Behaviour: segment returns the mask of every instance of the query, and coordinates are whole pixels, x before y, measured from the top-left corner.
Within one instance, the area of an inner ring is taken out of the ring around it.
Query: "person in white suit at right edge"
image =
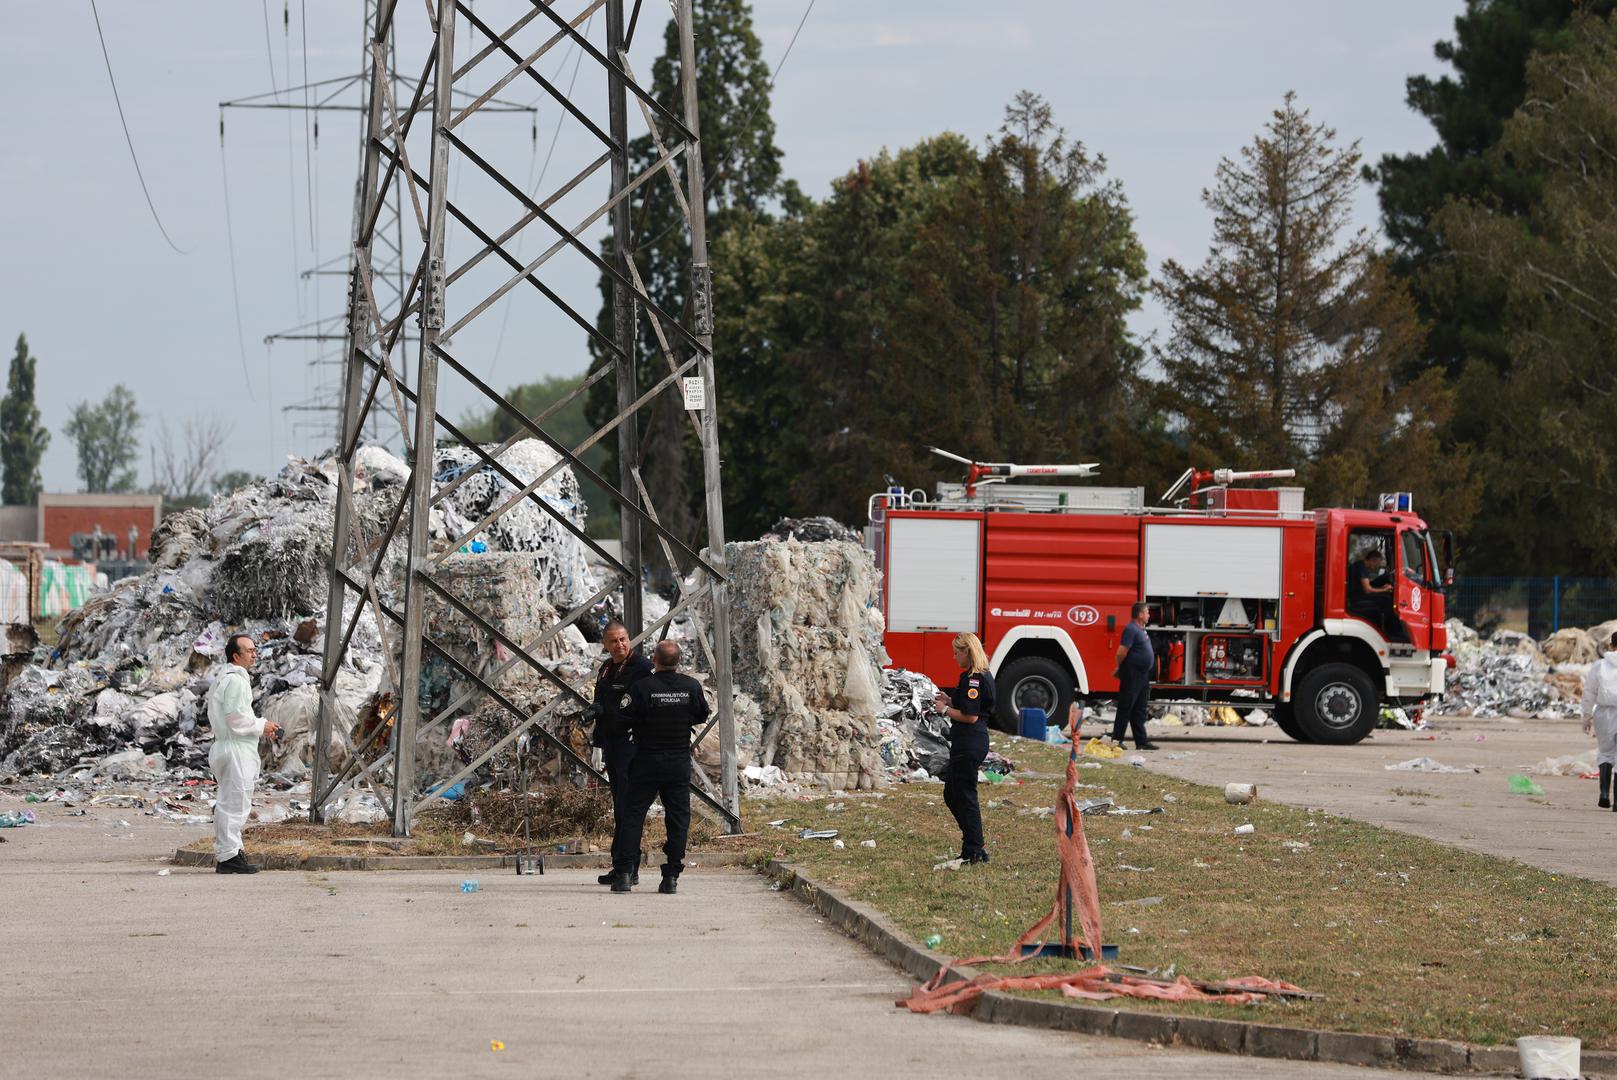
[[[1582,702],[1583,728],[1585,735],[1593,735],[1597,738],[1600,791],[1598,806],[1604,808],[1612,807],[1613,768],[1617,763],[1617,632],[1606,642],[1603,657],[1591,666],[1585,680]]]

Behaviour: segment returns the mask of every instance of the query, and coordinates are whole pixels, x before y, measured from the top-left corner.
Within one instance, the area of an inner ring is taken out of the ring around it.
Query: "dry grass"
[[[253,855],[290,857],[411,855],[430,856],[509,854],[525,850],[522,798],[509,793],[475,792],[471,799],[439,804],[421,813],[409,840],[393,843],[388,822],[371,825],[313,825],[299,818],[268,825],[248,825],[243,842]],[[531,839],[534,849],[549,854],[564,846],[568,853],[610,850],[612,826],[610,794],[604,789],[585,790],[558,785],[532,795]],[[661,816],[648,818],[642,844],[653,864],[659,863],[666,832]],[[693,814],[689,844],[694,850],[717,839],[721,831],[700,814]],[[186,845],[187,850],[212,851],[211,834]],[[360,844],[336,842],[374,836],[376,843]],[[477,842],[468,845],[464,838],[469,831]]]
[[[1270,1022],[1498,1044],[1535,1032],[1576,1035],[1592,1047],[1617,1048],[1617,890],[1321,813],[1267,804],[1228,806],[1218,789],[1184,783],[1111,762],[1081,771],[1082,797],[1108,795],[1129,808],[1166,807],[1162,815],[1084,819],[1095,860],[1108,942],[1121,945],[1121,962],[1210,978],[1260,973],[1325,993],[1325,1001],[1245,1007],[1124,1002],[1123,1007],[1217,1016],[1241,1015]],[[1060,785],[1051,778],[980,788],[992,864],[947,872],[932,867],[957,853],[959,837],[936,784],[899,786],[880,798],[854,794],[806,802],[781,799],[747,803],[748,826],[767,833],[758,857],[786,857],[822,880],[888,913],[913,940],[941,933],[944,953],[963,955],[1001,952],[1051,904],[1056,864],[1052,820],[1020,812],[1052,804]],[[1064,766],[1064,750],[996,737],[996,747],[1024,767],[1049,775]],[[795,837],[803,827],[838,828],[847,850]],[[1257,826],[1253,835],[1232,835],[1246,821]],[[780,817],[788,823],[778,831],[759,824]]]

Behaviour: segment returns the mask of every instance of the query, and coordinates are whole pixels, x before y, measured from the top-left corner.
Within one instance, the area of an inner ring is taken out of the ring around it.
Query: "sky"
[[[355,112],[310,113],[284,109],[220,108],[220,102],[268,94],[267,103],[303,102],[302,85],[356,74],[361,61],[363,5],[356,0],[98,0],[102,30],[135,150],[171,248],[148,211],[123,133],[88,0],[11,0],[0,48],[0,93],[14,104],[0,132],[0,330],[6,359],[19,331],[39,358],[37,400],[53,436],[42,467],[47,491],[80,491],[72,442],[61,432],[74,406],[126,383],[144,415],[139,481],[151,482],[151,449],[164,423],[176,438],[185,422],[216,417],[228,433],[219,467],[263,474],[335,442],[334,416],[302,410],[336,379],[328,344],[266,337],[331,318],[343,305],[360,134]],[[776,78],[772,106],[785,172],[815,197],[862,159],[950,129],[982,142],[1022,88],[1044,95],[1066,133],[1105,157],[1129,200],[1153,271],[1168,257],[1195,265],[1205,257],[1212,219],[1199,199],[1218,162],[1250,141],[1289,90],[1345,141],[1360,140],[1367,161],[1431,146],[1432,129],[1403,102],[1408,75],[1442,72],[1431,46],[1450,34],[1462,0],[1268,0],[1116,2],[1007,0],[997,5],[940,0],[754,0],[754,24]],[[526,295],[493,308],[454,339],[455,354],[497,387],[585,370],[583,332]],[[583,126],[546,100],[536,109],[468,119],[465,137],[510,176],[549,191],[601,151]],[[467,163],[451,165],[450,198],[501,229],[522,211]],[[596,269],[567,251],[545,266],[546,281],[591,319],[599,303]],[[643,79],[660,48],[666,5],[647,2],[631,58]],[[594,118],[604,116],[605,88],[585,60],[574,96]],[[475,389],[446,379],[440,411],[457,419],[478,404]],[[548,80],[565,85],[579,58],[562,44],[536,65]],[[607,195],[584,186],[558,205],[558,217],[579,221]],[[473,11],[495,25],[527,8],[517,0],[476,0]],[[463,308],[501,282],[482,270],[464,285]],[[1367,184],[1357,203],[1357,225],[1376,228],[1375,192]],[[1141,336],[1163,329],[1161,312],[1148,305],[1132,321]],[[528,107],[541,91],[519,80],[499,96]],[[399,69],[420,72],[420,43],[404,36]],[[450,265],[476,250],[465,231],[450,234]],[[529,259],[551,242],[536,225],[519,239]],[[491,60],[466,81],[480,90],[502,74]],[[360,89],[330,83],[334,105],[358,103]]]

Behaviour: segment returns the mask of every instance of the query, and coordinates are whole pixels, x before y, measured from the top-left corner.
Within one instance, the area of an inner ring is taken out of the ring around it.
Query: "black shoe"
[[[598,884],[605,885],[611,885],[616,879],[617,875],[615,871],[610,871],[597,877]],[[630,885],[638,885],[638,871],[634,871],[630,873]]]
[[[631,891],[633,880],[630,874],[624,873],[618,873],[613,875],[611,883],[611,891],[615,893],[627,893]]]
[[[1148,740],[1136,745],[1136,749],[1140,751],[1154,751],[1160,749],[1158,745]]]
[[[990,862],[990,855],[986,849],[982,849],[970,856],[965,857],[966,864],[975,864],[977,863],[986,864]]]
[[[259,872],[261,867],[246,861],[243,850],[230,858],[216,863],[216,873],[227,874],[255,874]]]
[[[665,875],[662,878],[657,891],[661,894],[670,895],[676,893],[678,878]]]
[[[1612,807],[1612,802],[1609,794],[1612,786],[1613,768],[1611,764],[1600,764],[1598,769],[1600,789],[1598,806],[1603,809]]]

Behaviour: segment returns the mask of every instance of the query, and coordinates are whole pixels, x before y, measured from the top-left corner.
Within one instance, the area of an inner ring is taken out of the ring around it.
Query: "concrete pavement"
[[[1475,851],[1514,858],[1534,866],[1617,885],[1617,861],[1608,856],[1617,837],[1617,813],[1596,808],[1597,782],[1571,777],[1530,775],[1546,792],[1542,798],[1510,794],[1507,778],[1542,760],[1593,749],[1594,739],[1582,735],[1578,719],[1530,720],[1437,717],[1428,731],[1376,730],[1372,738],[1353,746],[1320,746],[1294,742],[1272,725],[1256,728],[1152,728],[1152,737],[1163,749],[1144,755],[1149,769],[1180,778],[1221,787],[1228,782],[1256,782],[1262,799],[1325,810]],[[1482,772],[1446,773],[1389,771],[1384,766],[1424,756],[1454,767],[1480,766]]]
[[[910,982],[754,874],[690,872],[674,898],[644,887],[627,896],[609,894],[586,872],[555,872],[542,877],[480,874],[481,892],[462,894],[459,874],[441,872],[271,873],[239,878],[176,867],[161,877],[162,859],[197,831],[124,810],[95,810],[80,818],[53,804],[38,808],[41,824],[4,832],[0,863],[6,898],[0,929],[5,1018],[0,1030],[0,1070],[9,1075],[155,1077],[565,1076],[646,1078],[815,1075],[1071,1077],[1075,1069],[1122,1077],[1367,1079],[1413,1075],[1154,1048],[1131,1042],[982,1024],[960,1016],[916,1016],[893,1007]],[[21,805],[0,793],[0,810]]]

